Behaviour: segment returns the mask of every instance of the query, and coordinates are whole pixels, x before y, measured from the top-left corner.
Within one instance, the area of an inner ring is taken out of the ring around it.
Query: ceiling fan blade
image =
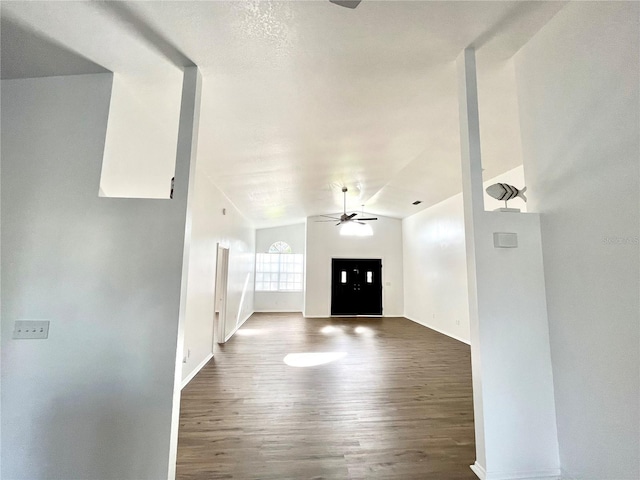
[[[378,218],[374,217],[370,217],[372,218],[360,218],[357,220],[362,221],[378,220]]]
[[[315,220],[315,223],[332,222],[334,222],[339,219],[332,219],[330,220]]]
[[[340,6],[352,9],[354,9],[358,6],[361,1],[362,0],[330,0],[330,2]]]
[[[344,222],[341,221],[337,223],[336,226],[338,226],[342,224]]]
[[[348,214],[348,219],[351,219],[357,215],[357,213],[353,213],[349,215]]]
[[[316,216],[328,218],[335,220],[339,220],[339,217],[327,215],[318,215]]]

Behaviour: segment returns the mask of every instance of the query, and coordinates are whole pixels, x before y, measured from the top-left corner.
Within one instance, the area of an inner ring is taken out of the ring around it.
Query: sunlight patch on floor
[[[294,353],[286,355],[283,360],[285,364],[294,367],[309,367],[327,364],[345,357],[348,353],[344,352],[309,352],[307,353]]]
[[[362,326],[357,326],[354,330],[355,333],[359,335],[366,336],[370,337],[375,336],[375,331],[372,329],[368,327]]]
[[[341,326],[327,325],[320,330],[322,334],[328,335],[340,333],[343,333],[344,329],[345,328]]]

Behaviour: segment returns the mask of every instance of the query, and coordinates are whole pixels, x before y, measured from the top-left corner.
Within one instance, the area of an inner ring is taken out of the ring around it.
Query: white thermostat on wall
[[[496,248],[517,248],[518,244],[517,233],[499,232],[493,232],[494,246]]]

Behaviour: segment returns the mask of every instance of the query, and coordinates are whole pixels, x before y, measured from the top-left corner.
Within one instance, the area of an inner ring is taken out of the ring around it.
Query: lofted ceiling
[[[193,63],[202,70],[203,88],[198,150],[199,167],[257,227],[294,223],[308,216],[338,212],[342,206],[341,186],[349,187],[348,208],[401,219],[461,191],[457,92],[455,59],[466,46],[476,46],[478,53],[483,155],[486,179],[521,164],[512,55],[564,5],[560,2],[416,1],[412,2],[364,0],[354,11],[323,1],[46,2],[2,2],[2,78],[93,72],[103,68],[118,74],[159,76]]]

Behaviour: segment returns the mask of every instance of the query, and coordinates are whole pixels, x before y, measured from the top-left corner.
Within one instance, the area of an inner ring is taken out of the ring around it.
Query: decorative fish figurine
[[[494,198],[505,202],[514,198],[519,197],[523,199],[526,203],[527,199],[524,194],[527,188],[527,186],[520,190],[512,185],[501,183],[496,183],[486,188],[487,194]]]

